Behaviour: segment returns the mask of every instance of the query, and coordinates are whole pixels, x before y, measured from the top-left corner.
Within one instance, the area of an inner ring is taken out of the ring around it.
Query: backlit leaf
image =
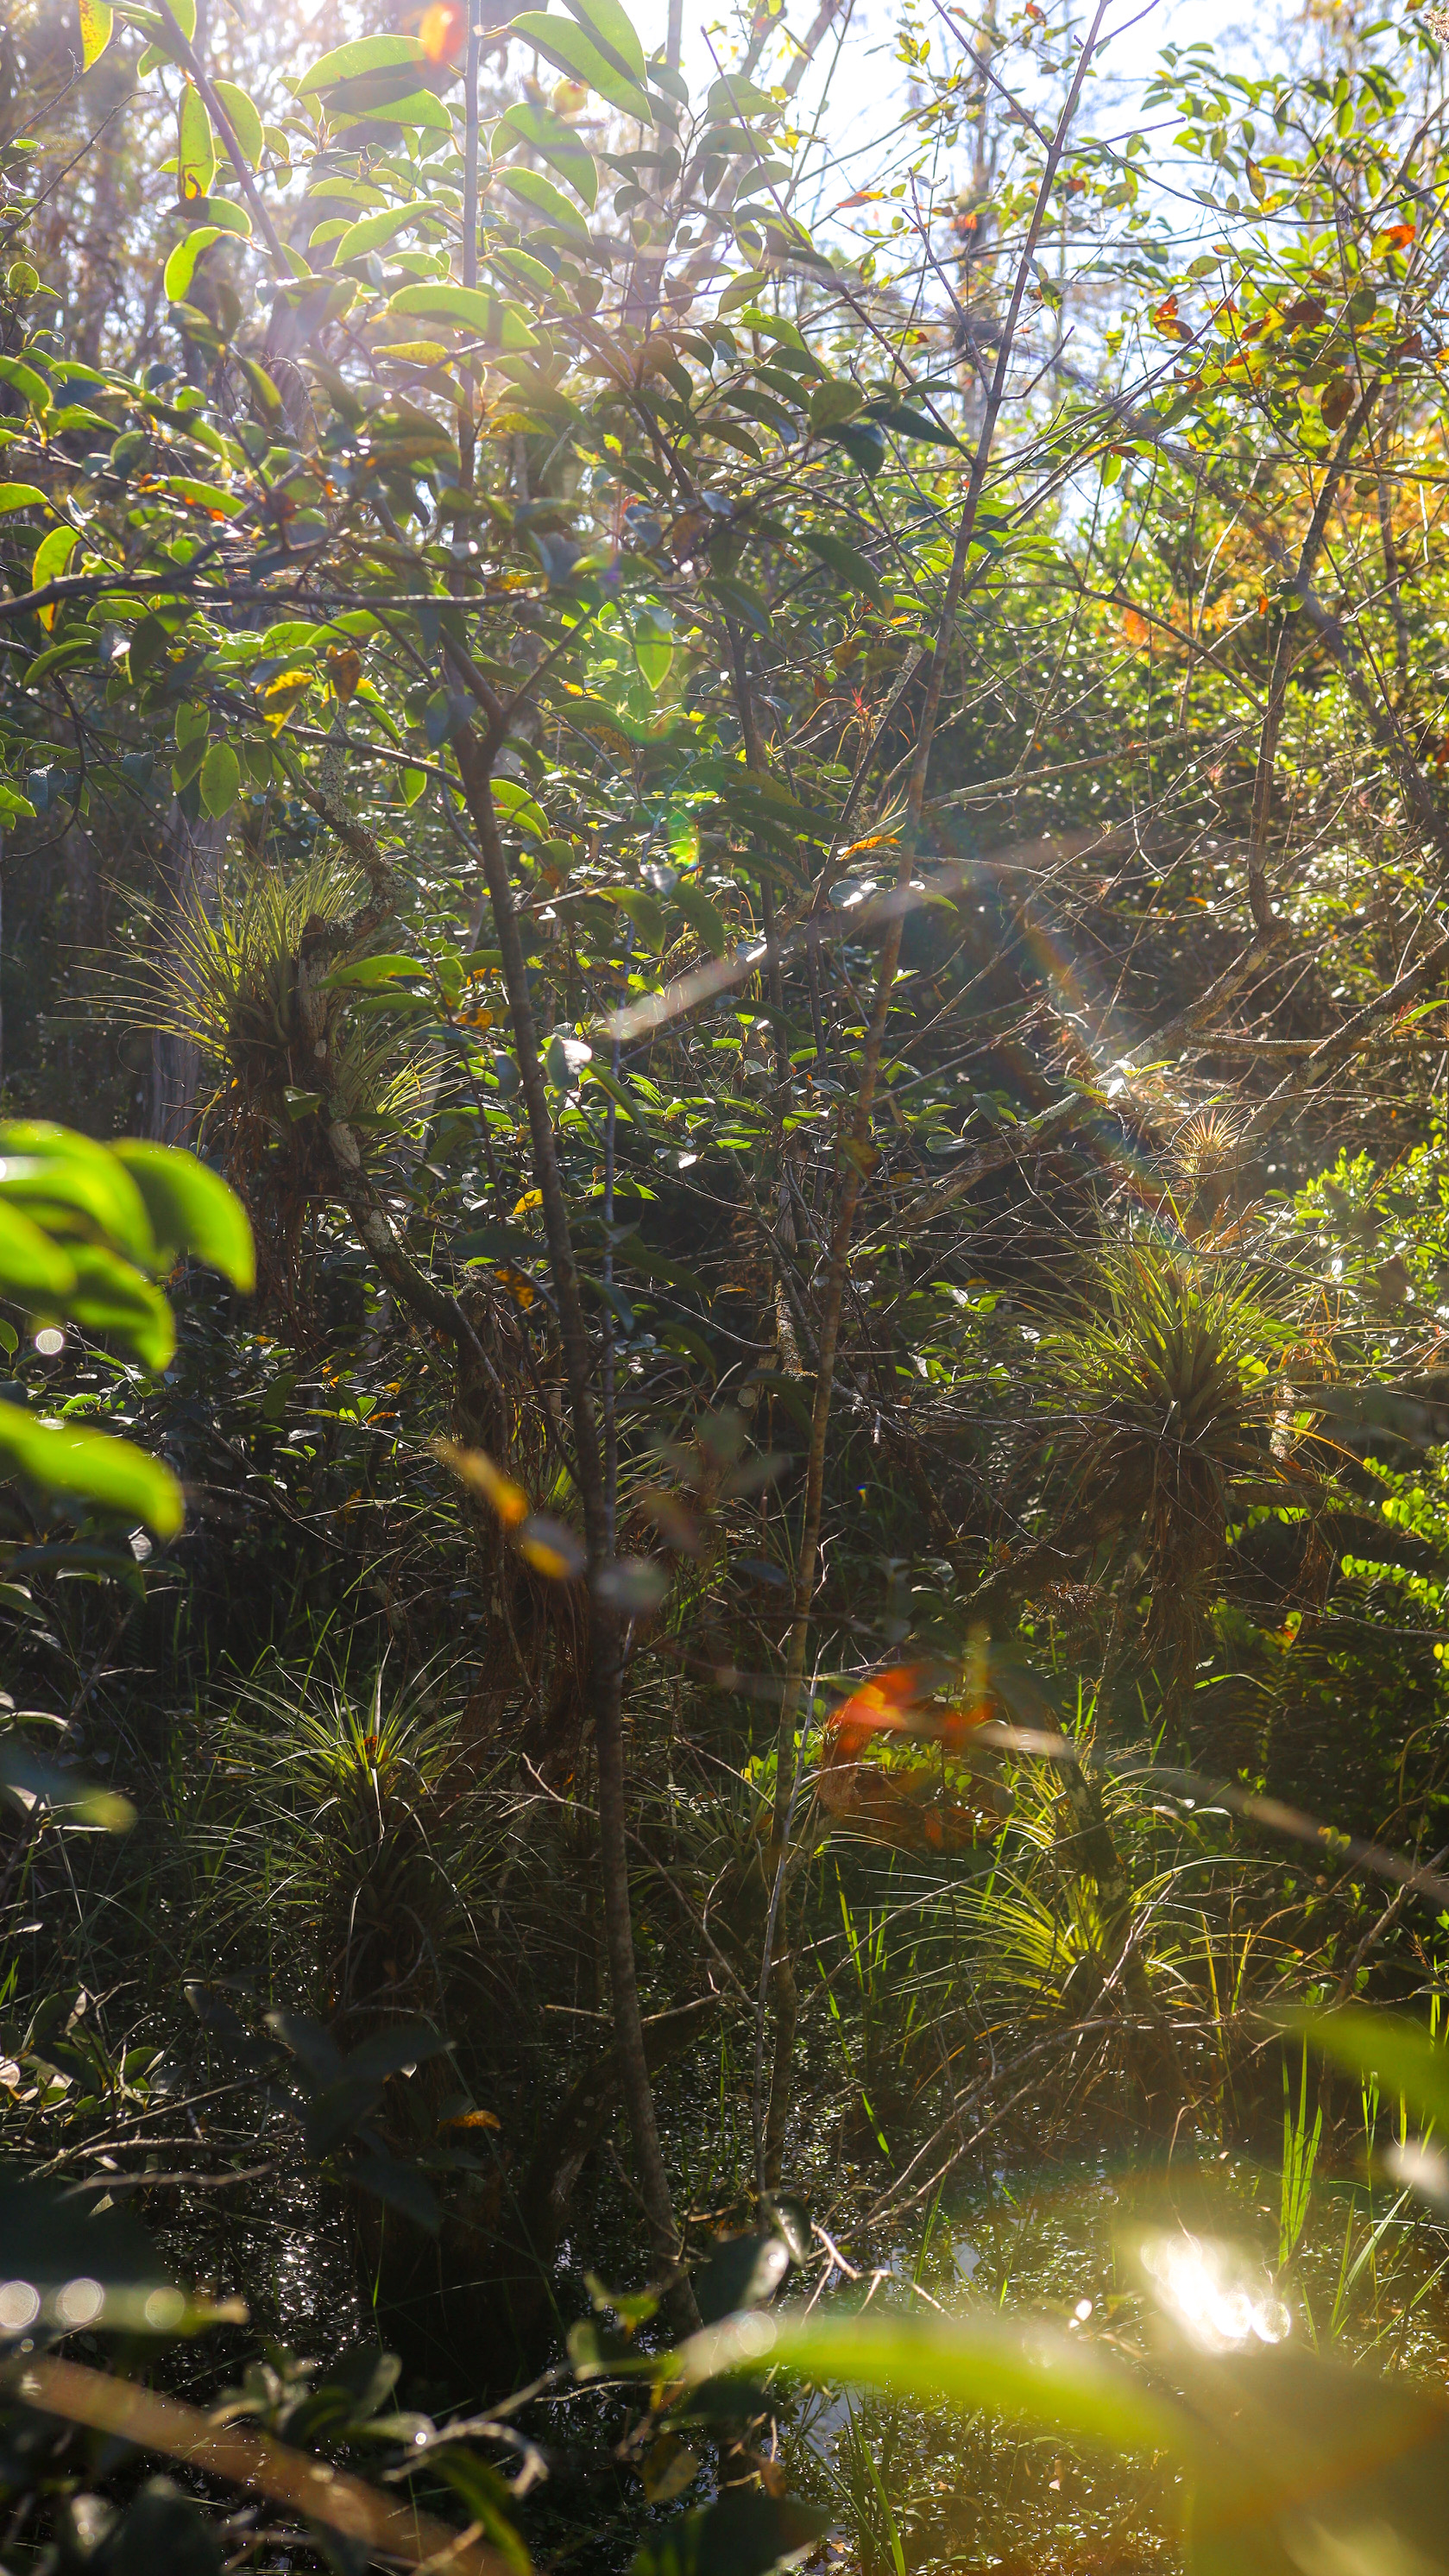
[[[501,175],[501,184],[506,191],[528,207],[530,211],[565,229],[583,245],[589,240],[587,227],[577,208],[541,173],[525,168],[512,169],[505,166]]]
[[[646,78],[645,56],[640,40],[630,19],[618,0],[565,0],[565,4],[582,27],[603,49],[617,57],[620,67],[632,81],[642,87]]]
[[[39,590],[64,575],[72,555],[81,541],[79,532],[65,525],[50,531],[40,542],[31,566],[31,587]],[[51,602],[37,611],[42,628],[53,630],[58,603]]]
[[[518,1528],[527,1520],[530,1507],[528,1498],[522,1487],[498,1469],[484,1451],[440,1440],[436,1453],[460,1481],[483,1497],[506,1529]]]
[[[560,174],[592,210],[597,201],[598,175],[594,158],[572,128],[548,108],[531,102],[518,102],[503,114],[493,132],[494,156],[517,144],[538,153]]]
[[[365,73],[394,66],[411,65],[421,71],[429,60],[420,41],[405,35],[381,34],[343,45],[319,59],[295,84],[296,95],[302,99]]]
[[[79,19],[82,47],[82,66],[87,72],[107,49],[113,32],[114,14],[108,0],[79,0]]]
[[[182,1251],[224,1274],[239,1291],[250,1292],[255,1282],[255,1261],[250,1224],[241,1200],[210,1168],[188,1151],[134,1140],[120,1140],[110,1149],[126,1168],[144,1200],[157,1246],[167,1260]]]
[[[238,150],[247,166],[253,170],[259,166],[265,146],[264,128],[260,114],[248,93],[234,82],[215,80],[213,86],[217,99],[231,126]]]
[[[188,77],[181,98],[178,132],[177,177],[178,196],[184,201],[208,196],[215,176],[216,162],[215,142],[209,112],[194,82]]]
[[[161,1539],[176,1535],[184,1522],[182,1490],[169,1470],[132,1443],[93,1431],[42,1424],[15,1405],[0,1402],[0,1467],[69,1502],[80,1502],[143,1524]]]
[[[534,47],[572,79],[578,80],[623,112],[649,125],[655,120],[645,91],[611,62],[582,26],[540,11],[527,11],[511,22],[517,39]]]
[[[441,283],[406,287],[389,301],[388,312],[456,323],[480,339],[505,350],[530,349],[538,345],[523,307],[486,291]]]

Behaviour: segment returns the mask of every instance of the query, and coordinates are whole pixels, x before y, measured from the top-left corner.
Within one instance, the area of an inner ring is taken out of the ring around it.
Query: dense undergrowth
[[[0,1736],[0,2562],[9,2570],[628,2564],[647,2576],[766,2576],[775,2565],[1397,2576],[1445,2567],[1444,1929],[1449,1918],[1449,927],[1445,927],[1444,26],[1313,12],[1263,58],[1191,45],[1115,89],[1110,18],[901,13],[892,131],[838,158],[829,85],[864,41],[844,0],[799,29],[765,6],[712,63],[598,0],[473,26],[452,0],[413,15],[21,0],[0,28],[0,1344],[5,1727]]]

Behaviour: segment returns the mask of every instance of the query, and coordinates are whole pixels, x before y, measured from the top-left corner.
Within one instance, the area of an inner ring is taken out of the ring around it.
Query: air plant
[[[370,999],[363,1011],[349,978],[374,940],[361,875],[335,852],[314,856],[292,877],[264,864],[240,884],[229,878],[210,908],[198,901],[157,919],[151,959],[135,971],[131,990],[110,997],[123,1014],[192,1046],[201,1065],[201,1125],[212,1151],[251,1207],[261,1256],[262,1294],[291,1286],[298,1235],[307,1213],[328,1197],[335,1181],[335,1157],[328,1133],[339,1124],[361,1142],[403,1129],[424,1111],[438,1081],[439,1057],[406,1041],[401,1022]]]
[[[462,1755],[459,1717],[434,1705],[425,1683],[388,1694],[381,1669],[364,1695],[313,1675],[299,1695],[256,1683],[246,1688],[225,1724],[220,1754],[223,1803],[236,1810],[222,1829],[233,1852],[253,1837],[268,1866],[266,1909],[279,1989],[329,2020],[365,2019],[380,2006],[441,2015],[454,1977],[477,1966],[481,1945],[477,1910],[494,1881],[507,1828],[504,1810]],[[249,1914],[255,1891],[246,1884],[240,1903]]]
[[[1060,1554],[1107,1553],[1140,1577],[1148,1596],[1147,1643],[1169,1655],[1177,1688],[1190,1676],[1207,1605],[1228,1547],[1230,1527],[1252,1503],[1281,1492],[1293,1473],[1292,1461],[1274,1450],[1275,1366],[1290,1328],[1265,1300],[1246,1267],[1144,1237],[1103,1253],[1083,1305],[1043,1343],[1054,1426],[1051,1461]]]

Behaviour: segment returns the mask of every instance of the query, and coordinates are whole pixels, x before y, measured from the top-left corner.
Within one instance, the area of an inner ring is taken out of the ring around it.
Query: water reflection
[[[1200,2350],[1219,2353],[1258,2344],[1273,2345],[1284,2341],[1291,2329],[1290,2314],[1265,2271],[1237,2246],[1184,2234],[1144,2239],[1139,2255],[1160,2307]]]

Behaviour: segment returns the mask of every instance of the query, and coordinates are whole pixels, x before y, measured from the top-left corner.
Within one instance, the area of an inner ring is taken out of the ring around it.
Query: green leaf
[[[322,57],[294,84],[295,95],[301,99],[370,72],[401,65],[412,65],[421,76],[431,65],[422,44],[411,36],[382,34],[349,43]]]
[[[37,505],[49,507],[46,494],[33,484],[18,482],[0,482],[0,515]]]
[[[200,770],[200,791],[203,810],[211,819],[219,819],[231,810],[240,792],[241,774],[238,755],[230,743],[214,743],[207,751]]]
[[[647,2535],[633,2561],[631,2576],[770,2576],[770,2570],[795,2566],[819,2545],[832,2520],[830,2511],[788,2497],[776,2498],[757,2489],[738,2487],[727,2490],[709,2505],[679,2517]]]
[[[671,2358],[670,2371],[695,2384],[738,2369],[782,2368],[818,2383],[879,2388],[921,2404],[989,2413],[1116,2450],[1192,2459],[1204,2446],[1190,2414],[1166,2394],[1149,2387],[1112,2353],[1044,2325],[1017,2324],[989,2315],[940,2323],[864,2315],[803,2319],[750,2315],[695,2334]]]
[[[250,1223],[241,1201],[225,1183],[192,1153],[179,1149],[126,1138],[110,1149],[128,1172],[143,1199],[158,1248],[166,1260],[184,1251],[222,1273],[240,1292],[250,1293],[255,1283],[255,1262]]]
[[[402,977],[421,978],[428,971],[416,958],[399,953],[370,956],[338,967],[322,979],[322,989],[378,989]]]
[[[1415,2120],[1449,2132],[1449,2049],[1405,2016],[1352,2004],[1329,2015],[1298,2013],[1285,2016],[1282,2027],[1307,2039],[1320,2053],[1359,2077],[1376,2077],[1384,2094],[1402,2096]]]
[[[248,93],[234,82],[217,80],[212,83],[215,94],[232,127],[238,150],[247,166],[254,170],[260,165],[265,145],[263,124],[260,114]],[[249,221],[245,229],[250,233]]]
[[[768,95],[740,74],[730,74],[721,77],[711,86],[706,103],[706,115],[711,119],[723,121],[743,121],[753,117],[772,117],[780,115],[779,107]]]
[[[808,412],[812,428],[823,432],[853,419],[862,411],[864,398],[859,388],[848,381],[831,379],[813,386],[808,399]]]
[[[19,391],[39,417],[43,417],[51,409],[51,391],[45,380],[33,369],[20,360],[8,355],[0,355],[0,380],[9,384]]]
[[[174,1536],[184,1524],[184,1507],[180,1485],[168,1469],[133,1444],[100,1433],[63,1426],[46,1426],[16,1406],[0,1401],[0,1459],[8,1469],[56,1496],[85,1503],[147,1526],[159,1539]]]
[[[39,1223],[69,1242],[73,1236],[105,1241],[120,1248],[139,1268],[154,1269],[158,1256],[143,1198],[117,1154],[88,1137],[46,1121],[14,1120],[0,1123],[0,1199],[19,1205]]]
[[[592,211],[597,202],[598,174],[594,158],[571,127],[549,109],[529,102],[520,102],[508,109],[495,126],[492,140],[494,155],[516,144],[537,153],[559,172]]]
[[[192,282],[197,262],[203,252],[222,236],[222,228],[213,222],[193,228],[171,252],[163,273],[163,290],[170,301],[179,302],[185,299]]]
[[[842,540],[826,532],[806,532],[802,541],[835,577],[839,586],[856,591],[880,606],[884,603],[886,592],[880,575],[867,559]]]
[[[215,176],[216,162],[215,142],[209,112],[195,84],[188,75],[181,99],[178,130],[177,179],[178,194],[183,202],[208,196]]]
[[[406,287],[389,301],[388,312],[455,322],[488,343],[506,350],[532,349],[539,345],[523,307],[486,291],[440,283]]]
[[[48,1233],[18,1207],[0,1202],[0,1294],[27,1309],[39,1304],[47,1309],[58,1304],[76,1287],[75,1267],[63,1247],[53,1242]]]
[[[643,48],[631,20],[617,0],[564,0],[572,15],[606,55],[613,55],[622,73],[641,88],[646,81],[646,66]]]
[[[336,239],[333,254],[334,264],[339,266],[379,248],[400,232],[427,218],[428,210],[424,204],[383,210],[363,217],[347,226]]]
[[[500,179],[503,188],[537,214],[566,230],[583,248],[589,241],[587,226],[577,209],[551,182],[535,171],[521,167],[516,170],[505,168]]]
[[[24,675],[27,688],[34,688],[54,672],[94,661],[99,657],[99,641],[94,635],[71,639],[40,654],[27,666]]]
[[[651,949],[657,953],[662,950],[667,936],[667,920],[661,904],[653,894],[643,889],[610,890],[610,899],[616,902]]]
[[[548,826],[545,816],[525,787],[518,782],[504,777],[495,777],[492,782],[492,792],[495,811],[515,828],[535,836],[546,835]]]
[[[82,48],[82,69],[87,72],[107,49],[113,33],[114,13],[108,0],[79,0],[79,20]]]
[[[633,637],[635,660],[642,679],[652,694],[656,693],[667,677],[673,661],[674,647],[672,620],[667,610],[647,607],[640,611],[635,623]]]
[[[569,77],[581,82],[623,112],[647,124],[654,124],[653,110],[644,90],[622,72],[580,26],[540,11],[527,11],[512,21],[512,32],[519,40],[535,47]]]
[[[74,552],[81,542],[80,532],[63,525],[50,531],[40,542],[31,566],[31,587],[40,589],[63,576]],[[58,603],[52,602],[38,611],[40,623],[47,631],[53,627]]]
[[[948,430],[927,415],[917,412],[903,403],[872,402],[867,407],[867,416],[894,430],[899,435],[958,449],[962,443]]]
[[[879,471],[885,460],[886,450],[884,433],[877,422],[870,420],[856,420],[829,428],[823,434],[841,447],[863,474],[870,477]]]
[[[717,906],[702,889],[685,878],[673,889],[670,900],[713,956],[722,957],[730,945],[730,931]]]
[[[320,103],[334,127],[356,120],[373,120],[451,132],[451,117],[433,89],[419,86],[405,69],[370,72],[326,91]]]
[[[84,1330],[113,1337],[128,1347],[147,1369],[160,1375],[175,1357],[175,1323],[166,1297],[152,1282],[107,1247],[81,1243],[71,1248],[78,1281],[67,1302],[67,1312]]]
[[[38,1758],[17,1729],[0,1736],[0,1788],[25,1793],[26,1797],[41,1800],[55,1812],[75,1814],[84,1822],[118,1834],[129,1831],[135,1821],[135,1810],[123,1796],[77,1778],[71,1770],[59,1771]]]

